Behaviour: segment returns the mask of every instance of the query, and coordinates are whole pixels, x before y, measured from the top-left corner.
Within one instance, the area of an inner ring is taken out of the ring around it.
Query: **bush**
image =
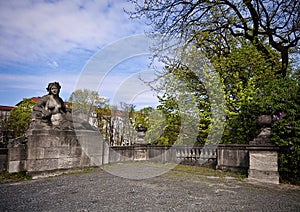
[[[254,96],[252,100],[243,103],[241,109],[240,113],[235,116],[229,118],[225,133],[223,140],[224,143],[248,143],[256,137],[259,132],[259,128],[256,123],[257,117],[260,115],[272,115],[272,135],[271,139],[273,143],[288,150],[279,154],[279,170],[282,181],[300,184],[300,115],[300,90],[298,82],[290,78],[287,77],[283,79],[270,80],[261,86],[258,93]]]

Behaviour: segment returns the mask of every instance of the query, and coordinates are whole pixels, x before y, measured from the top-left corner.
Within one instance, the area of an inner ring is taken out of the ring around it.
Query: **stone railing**
[[[135,146],[114,146],[110,148],[109,155],[109,159],[110,163],[120,162],[125,161],[135,161],[148,160],[152,161],[165,163],[166,162],[171,162],[188,164],[193,165],[200,165],[206,162],[211,162],[216,161],[216,147],[210,146],[212,147],[194,146],[191,147],[187,146],[162,146],[140,145]]]
[[[199,164],[207,162],[216,160],[216,147],[214,146],[204,146],[206,147],[200,146],[195,146],[191,147],[187,146],[177,146],[175,147],[176,153],[176,158],[184,163],[189,164]]]
[[[96,141],[97,137],[94,132],[85,132],[82,134],[69,134],[66,136],[63,132],[55,131],[55,133],[45,135],[40,132],[37,132],[30,135],[26,144],[21,140],[12,144],[8,150],[8,166],[7,170],[11,173],[21,171],[26,171],[31,174],[50,173],[82,168],[100,166],[112,163],[116,163],[130,161],[150,161],[162,163],[180,163],[192,165],[202,165],[224,170],[232,170],[240,172],[247,173],[249,179],[256,180],[263,182],[279,183],[278,164],[278,147],[269,145],[244,145],[192,146],[156,146],[148,145],[116,146],[110,147],[103,142]]]

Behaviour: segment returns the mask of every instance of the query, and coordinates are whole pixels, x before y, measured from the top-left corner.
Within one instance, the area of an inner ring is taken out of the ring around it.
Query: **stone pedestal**
[[[260,115],[257,121],[261,129],[260,133],[254,140],[250,142],[249,153],[249,166],[248,177],[249,179],[265,183],[270,183],[279,184],[278,161],[278,153],[279,147],[274,146],[271,141],[271,129],[272,117],[269,115]]]
[[[135,143],[137,145],[147,145],[147,141],[146,143],[145,139],[147,128],[141,125],[140,125],[136,127],[137,135],[137,139]]]
[[[31,130],[28,135],[27,148],[27,153],[26,170],[33,175],[39,175],[42,173],[45,175],[55,172],[64,171],[62,170],[79,169],[102,165],[103,161],[103,144],[102,144],[98,134],[94,131],[84,130],[77,132],[69,130]]]
[[[135,128],[137,132],[137,139],[135,143],[134,154],[134,159],[135,161],[139,161],[148,160],[149,156],[148,150],[147,147],[147,143],[145,140],[145,139],[147,128],[141,125],[140,125]]]
[[[254,147],[249,147],[249,164],[248,179],[258,181],[264,183],[268,183],[279,184],[278,162],[278,148],[276,147],[267,146],[263,147],[256,147],[252,146]]]
[[[135,145],[134,152],[134,160],[137,161],[142,161],[147,160],[149,159],[149,155],[147,145],[143,145],[139,144],[141,145]]]
[[[27,148],[26,141],[27,143],[27,141],[26,137],[20,137],[9,141],[8,149],[8,172],[11,173],[15,173],[26,170]]]

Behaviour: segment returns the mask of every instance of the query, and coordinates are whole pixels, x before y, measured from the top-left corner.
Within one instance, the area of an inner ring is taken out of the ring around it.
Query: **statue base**
[[[44,176],[53,173],[73,169],[83,169],[89,167],[99,166],[103,164],[103,153],[104,145],[101,141],[97,131],[81,130],[83,131],[61,130],[31,130],[28,132],[27,149],[27,157],[25,169],[33,176],[43,175]]]

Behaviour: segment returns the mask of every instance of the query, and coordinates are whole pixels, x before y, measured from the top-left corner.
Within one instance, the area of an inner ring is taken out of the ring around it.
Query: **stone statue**
[[[58,82],[53,82],[49,83],[47,88],[48,94],[41,97],[39,101],[34,105],[32,114],[31,115],[31,128],[42,129],[52,129],[50,128],[59,129],[68,129],[72,128],[71,124],[71,120],[67,119],[68,115],[66,114],[72,112],[67,109],[63,101],[59,96],[59,94],[61,87]]]
[[[64,102],[59,96],[60,91],[61,87],[58,82],[49,83],[47,88],[48,94],[41,97],[39,101],[34,105],[32,114],[31,115],[31,122],[30,129],[52,129],[69,130],[73,130],[75,125],[77,129],[81,129],[96,130],[90,126],[88,122],[76,117],[75,123],[73,121],[72,114],[72,110],[66,107]]]
[[[139,145],[147,144],[146,140],[145,142],[145,137],[147,129],[146,127],[140,124],[138,126],[137,125],[135,129],[137,132],[137,139],[135,143],[136,144],[141,144]]]
[[[271,129],[272,117],[269,115],[261,115],[260,117],[259,115],[257,122],[260,127],[261,127],[261,131],[257,137],[252,141],[250,141],[250,144],[255,145],[272,145],[271,138]]]

